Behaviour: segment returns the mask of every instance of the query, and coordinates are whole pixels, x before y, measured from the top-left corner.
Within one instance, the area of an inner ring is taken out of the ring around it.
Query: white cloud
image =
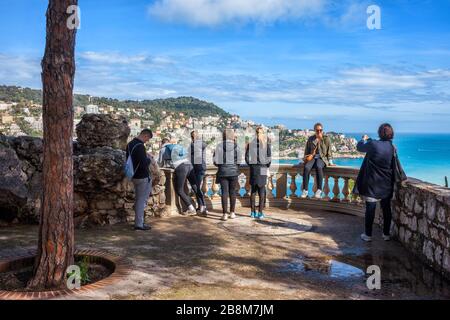
[[[80,58],[90,62],[97,63],[112,64],[131,65],[142,64],[163,65],[167,65],[175,63],[171,59],[167,57],[157,56],[153,56],[146,54],[131,55],[127,55],[115,52],[97,52],[87,51],[79,54]]]
[[[40,72],[41,74],[40,59],[38,58],[33,58],[22,56],[14,56],[2,54],[0,52],[0,83],[5,84],[23,85],[30,86],[35,86],[40,83],[41,79]]]
[[[149,13],[153,16],[165,21],[179,23],[181,22],[199,26],[215,26],[226,23],[246,23],[251,22],[265,24],[283,20],[298,19],[318,16],[323,12],[329,0],[223,0],[158,0],[149,7]]]
[[[149,99],[188,95],[212,101],[225,106],[229,103],[247,103],[258,104],[279,103],[290,104],[334,106],[336,112],[341,112],[343,107],[364,107],[376,110],[395,110],[398,105],[441,104],[445,110],[450,105],[450,70],[445,68],[435,69],[419,69],[391,66],[366,66],[341,68],[333,71],[322,72],[318,75],[300,76],[231,70],[213,71],[184,62],[176,56],[177,63],[170,57],[145,55],[126,55],[118,53],[92,52],[85,52],[78,55],[75,92],[122,99]],[[36,57],[16,57],[0,53],[0,84],[13,84],[41,88],[40,69],[40,59]],[[281,111],[274,108],[274,112]]]

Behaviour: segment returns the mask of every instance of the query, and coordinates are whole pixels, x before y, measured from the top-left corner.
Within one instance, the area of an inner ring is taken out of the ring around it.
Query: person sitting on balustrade
[[[311,172],[314,168],[316,171],[317,190],[315,193],[314,198],[321,198],[322,194],[323,176],[323,169],[328,166],[334,166],[332,159],[332,146],[330,138],[324,132],[322,123],[316,123],[314,127],[315,134],[308,139],[305,150],[305,155],[303,160],[304,166],[302,194],[301,198],[308,198],[309,180]]]

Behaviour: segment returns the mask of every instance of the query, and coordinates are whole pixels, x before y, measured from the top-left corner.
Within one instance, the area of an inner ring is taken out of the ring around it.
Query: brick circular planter
[[[70,289],[38,292],[0,291],[0,300],[43,300],[61,297],[65,296],[83,294],[100,289],[104,287],[115,283],[125,277],[130,271],[130,264],[128,260],[122,257],[98,250],[82,249],[77,249],[75,252],[75,256],[87,257],[91,263],[94,262],[103,265],[111,271],[111,274],[107,277],[94,283],[83,286],[79,289],[69,290]],[[28,253],[23,255],[5,260],[0,262],[0,273],[16,270],[33,265],[36,253]]]

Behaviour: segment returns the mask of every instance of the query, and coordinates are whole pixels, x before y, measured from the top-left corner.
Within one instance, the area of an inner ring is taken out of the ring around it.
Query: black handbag
[[[393,162],[393,166],[394,182],[397,183],[401,183],[407,180],[408,178],[405,172],[404,171],[399,158],[398,155],[396,147],[393,145],[392,144],[394,152]]]

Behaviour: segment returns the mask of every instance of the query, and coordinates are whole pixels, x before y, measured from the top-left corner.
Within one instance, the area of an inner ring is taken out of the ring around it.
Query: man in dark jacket
[[[135,194],[135,202],[134,206],[135,212],[135,230],[150,230],[151,226],[144,224],[144,211],[151,193],[152,185],[150,171],[149,167],[151,163],[151,159],[146,150],[145,145],[153,136],[151,129],[146,129],[141,132],[139,136],[135,138],[128,144],[127,149],[126,157],[132,156],[133,167],[135,171],[132,182],[134,186]]]
[[[360,235],[363,241],[371,241],[372,237],[372,226],[374,221],[377,202],[381,202],[384,218],[383,239],[387,241],[390,240],[390,231],[392,214],[391,213],[391,200],[393,195],[394,183],[394,172],[393,168],[394,152],[394,147],[392,141],[394,134],[392,127],[388,124],[383,124],[379,129],[379,134],[380,140],[372,140],[366,134],[357,145],[357,150],[366,154],[356,182],[354,193],[361,195],[366,202],[366,209],[365,234]]]
[[[208,212],[206,206],[202,189],[203,182],[207,167],[206,164],[206,143],[202,140],[197,131],[191,131],[191,144],[189,150],[190,160],[193,166],[196,180],[196,185],[198,190],[197,197],[197,202],[198,206],[197,211],[199,216],[207,216]]]

